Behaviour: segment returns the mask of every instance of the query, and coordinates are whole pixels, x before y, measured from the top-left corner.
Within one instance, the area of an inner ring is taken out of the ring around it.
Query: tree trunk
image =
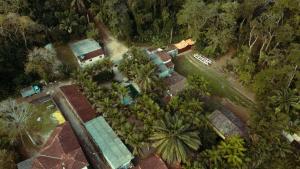
[[[170,39],[169,44],[173,43],[172,42],[173,34],[173,26],[170,33]]]
[[[27,42],[26,37],[24,29],[22,32],[22,36],[25,44],[26,49],[27,47]]]
[[[25,130],[26,134],[30,140],[33,144],[34,145],[38,145],[36,143],[27,130],[26,131]]]
[[[288,83],[287,88],[289,88],[292,81],[295,76],[297,71],[298,65],[296,65],[293,72],[291,77]]]
[[[270,33],[269,32],[270,38],[265,49],[266,53],[268,49],[272,40],[274,36]]]

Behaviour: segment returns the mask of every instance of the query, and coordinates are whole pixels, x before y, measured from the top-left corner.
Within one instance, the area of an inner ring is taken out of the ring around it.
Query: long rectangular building
[[[85,123],[85,126],[88,132],[91,136],[94,142],[98,147],[101,151],[104,157],[112,169],[126,169],[130,167],[131,161],[134,157],[133,156],[117,135],[105,120],[103,117],[100,116],[96,118],[89,121]]]
[[[88,121],[96,117],[97,116],[96,112],[92,107],[88,100],[82,93],[77,85],[68,85],[60,87],[60,89],[67,101],[70,105],[74,112],[83,123]]]

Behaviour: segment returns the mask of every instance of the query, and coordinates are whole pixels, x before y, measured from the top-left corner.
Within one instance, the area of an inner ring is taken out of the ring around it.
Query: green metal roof
[[[82,56],[88,53],[92,52],[96,50],[101,49],[101,45],[100,47],[99,43],[92,39],[85,39],[83,40],[82,40],[72,43],[69,45],[75,56],[78,57]]]
[[[131,153],[116,134],[102,116],[96,118],[85,123],[85,126],[95,142],[102,152],[105,158],[109,164],[112,169],[118,169],[123,167],[126,168],[127,164],[128,166],[130,162],[133,158],[133,156]]]

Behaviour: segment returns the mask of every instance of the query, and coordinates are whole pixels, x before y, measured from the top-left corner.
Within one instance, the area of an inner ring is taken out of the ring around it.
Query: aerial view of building
[[[35,156],[22,162],[18,163],[18,169],[59,169],[63,168],[68,169],[86,169],[89,165],[83,152],[71,127],[68,122],[66,122],[56,127],[47,141],[43,146],[39,153]]]
[[[83,67],[97,62],[103,59],[105,56],[103,48],[99,45],[99,43],[92,39],[84,39],[70,44],[70,47],[76,58],[80,66]]]
[[[134,158],[132,154],[118,137],[116,134],[103,117],[98,117],[85,123],[85,126],[87,130],[90,134],[92,138],[95,143],[99,148],[111,168],[112,169],[125,169],[130,168],[131,164],[131,160]]]
[[[0,0],[0,169],[209,169],[300,169],[300,7],[300,0],[154,0]]]

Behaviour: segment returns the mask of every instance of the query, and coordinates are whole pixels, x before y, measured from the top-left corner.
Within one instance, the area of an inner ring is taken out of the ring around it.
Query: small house
[[[100,150],[109,165],[111,169],[128,169],[131,165],[131,161],[134,157],[121,140],[105,120],[104,118],[100,116],[85,123],[85,126],[87,130],[95,144]]]
[[[215,131],[222,139],[226,139],[228,137],[237,135],[240,136],[246,136],[246,128],[243,122],[236,116],[231,112],[227,110],[219,111],[221,110],[216,110],[208,116],[208,118],[212,126]]]
[[[196,42],[191,39],[186,39],[188,40],[182,40],[181,42],[174,44],[175,48],[178,50],[178,54],[182,53],[191,49],[192,47],[192,45],[193,47],[195,43]]]
[[[65,122],[57,127],[55,129],[50,136],[46,143],[37,155],[31,158],[21,162],[17,164],[18,169],[76,169],[87,169],[89,165],[85,156],[73,131],[69,123]]]
[[[86,39],[82,40],[72,43],[69,45],[78,62],[81,67],[84,67],[91,64],[96,63],[101,60],[104,59],[105,56],[103,48],[99,45],[99,43],[92,39]]]

